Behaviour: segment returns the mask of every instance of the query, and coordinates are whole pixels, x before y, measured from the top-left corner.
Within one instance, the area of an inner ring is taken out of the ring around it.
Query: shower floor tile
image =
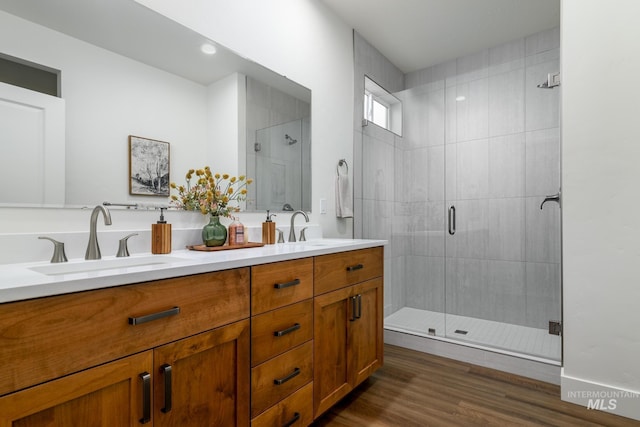
[[[385,318],[384,325],[385,329],[425,336],[434,335],[429,333],[429,329],[435,329],[435,335],[439,337],[458,340],[509,352],[518,353],[559,362],[561,355],[561,336],[550,335],[547,330],[475,318],[404,307]],[[456,333],[455,330],[468,332],[466,334]]]

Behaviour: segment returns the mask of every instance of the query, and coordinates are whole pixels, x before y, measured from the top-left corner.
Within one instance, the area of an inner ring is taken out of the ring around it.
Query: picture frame
[[[128,136],[129,147],[129,195],[156,196],[169,197],[170,193],[170,143],[132,135]]]

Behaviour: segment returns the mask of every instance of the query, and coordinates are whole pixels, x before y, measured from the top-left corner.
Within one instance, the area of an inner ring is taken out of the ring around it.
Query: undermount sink
[[[186,259],[170,256],[143,256],[145,257],[117,258],[112,258],[89,261],[84,261],[65,263],[60,263],[31,267],[30,270],[46,275],[52,276],[81,273],[109,270],[136,267],[169,264],[183,261]]]

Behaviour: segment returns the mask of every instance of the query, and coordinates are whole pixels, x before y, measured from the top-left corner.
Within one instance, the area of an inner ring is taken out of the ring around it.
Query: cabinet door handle
[[[296,278],[296,279],[293,280],[288,282],[282,283],[275,283],[274,286],[275,289],[281,289],[297,285],[301,283],[300,281],[301,280]]]
[[[167,413],[171,411],[172,407],[172,369],[171,365],[167,364],[163,364],[161,367],[161,372],[163,373],[164,381],[164,407],[160,409],[163,413]]]
[[[294,368],[293,372],[286,376],[286,377],[279,379],[274,379],[274,384],[277,385],[281,385],[285,383],[300,374],[301,372],[300,368],[296,367],[297,368]]]
[[[300,413],[296,412],[295,412],[291,420],[288,421],[281,426],[284,427],[289,427],[295,423],[300,419]]]
[[[151,421],[151,376],[148,372],[144,372],[138,375],[142,380],[142,395],[143,417],[138,421],[142,424],[145,424]]]
[[[283,330],[279,331],[274,331],[274,336],[279,337],[280,337],[295,331],[301,328],[301,326],[298,322],[293,325]]]
[[[362,314],[362,296],[363,295],[359,294],[354,298],[356,298],[357,304],[357,313],[355,316],[356,319],[360,319]]]
[[[143,316],[137,317],[129,317],[127,322],[131,325],[137,325],[145,323],[167,317],[179,314],[181,309],[178,307],[174,307],[171,309]]]
[[[360,263],[352,266],[349,266],[345,269],[349,272],[356,271],[364,268],[364,265]]]
[[[351,306],[351,316],[349,320],[351,321],[355,321],[357,319],[356,314],[357,310],[356,309],[356,304],[357,296],[351,296],[349,298]]]

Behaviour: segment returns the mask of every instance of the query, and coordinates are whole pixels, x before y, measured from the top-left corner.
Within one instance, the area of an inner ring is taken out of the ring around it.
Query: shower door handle
[[[456,218],[455,205],[454,207],[453,205],[449,207],[448,214],[448,231],[450,235],[454,235],[456,231]]]

